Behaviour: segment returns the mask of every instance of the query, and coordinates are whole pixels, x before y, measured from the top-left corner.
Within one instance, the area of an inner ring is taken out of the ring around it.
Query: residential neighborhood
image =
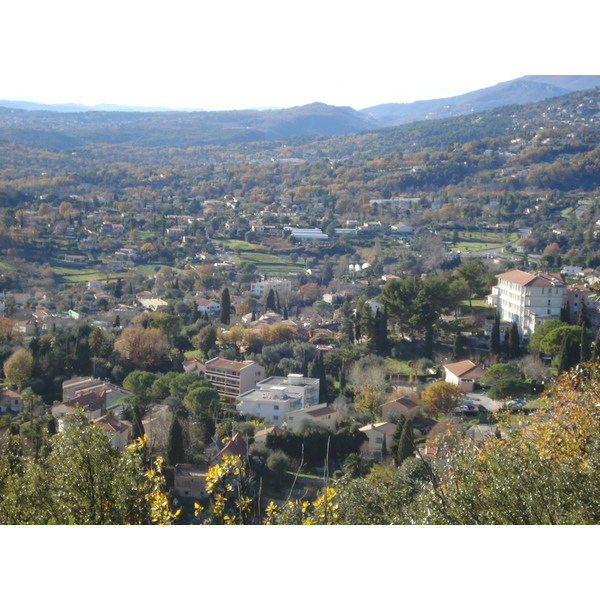
[[[481,121],[449,120],[437,134],[423,126],[396,136],[384,129],[348,137],[299,138],[290,144],[261,140],[173,149],[129,145],[118,161],[103,144],[63,151],[7,143],[15,166],[0,168],[0,360],[3,375],[0,407],[0,522],[4,523],[347,524],[595,523],[595,465],[600,313],[600,202],[595,188],[597,92],[585,90],[545,105],[520,106],[507,116],[487,114]],[[101,510],[79,498],[72,478],[88,469],[101,476],[108,500]],[[573,498],[571,483],[585,481],[580,497]],[[540,474],[544,485],[524,479],[523,472]],[[542,503],[538,491],[547,485],[552,499]],[[61,504],[65,485],[77,499]]]

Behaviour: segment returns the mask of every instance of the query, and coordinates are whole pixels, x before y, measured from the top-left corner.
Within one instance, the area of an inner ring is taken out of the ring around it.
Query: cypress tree
[[[304,377],[308,377],[309,367],[307,354],[305,350],[303,351],[302,360],[302,366],[301,370]]]
[[[392,437],[392,442],[390,446],[391,455],[393,456],[396,461],[397,458],[400,445],[400,442],[405,425],[406,421],[404,415],[400,414],[397,421],[396,428]]]
[[[318,374],[320,382],[319,393],[319,402],[327,402],[327,381],[325,368],[323,358],[323,354],[319,351],[317,356],[318,364]]]
[[[277,314],[281,314],[281,306],[278,292],[276,289],[275,294],[275,307],[276,307],[275,311]]]
[[[496,356],[500,354],[501,347],[500,332],[500,322],[499,315],[496,315],[493,326],[491,331],[490,340],[489,350],[491,355]]]
[[[184,462],[185,453],[184,448],[183,431],[178,418],[174,415],[169,429],[167,441],[166,454],[167,461],[169,465],[174,466],[179,463]]]
[[[403,426],[399,441],[397,453],[396,457],[398,465],[401,465],[407,458],[412,457],[415,449],[413,434],[412,422],[410,419],[406,419]]]
[[[570,325],[570,306],[568,301],[567,300],[566,306],[561,308],[560,313],[560,320],[568,325]]]
[[[388,454],[386,438],[385,434],[384,434],[382,443],[381,454],[382,459],[383,459],[387,458]]]
[[[132,424],[131,439],[134,440],[144,436],[145,432],[144,427],[142,422],[143,416],[143,412],[142,408],[138,405],[133,405],[132,410]]]
[[[225,287],[221,295],[220,312],[220,322],[223,324],[228,325],[230,322],[231,306],[229,288]]]
[[[464,343],[465,339],[463,335],[459,333],[454,338],[453,348],[452,353],[452,360],[456,362],[460,361],[464,358],[465,352]]]
[[[521,351],[521,342],[518,329],[517,323],[513,321],[509,334],[508,353],[510,358],[516,358],[520,355]]]
[[[591,356],[590,338],[587,327],[584,322],[582,325],[580,343],[580,362],[587,362],[590,360]]]
[[[267,295],[265,303],[265,313],[270,310],[274,312],[276,312],[275,296],[274,290],[270,289]]]
[[[582,306],[578,316],[577,325],[584,327],[584,326],[589,329],[591,325],[587,313],[587,309],[586,311],[585,306]]]
[[[591,358],[592,362],[596,362],[596,361],[600,360],[600,337],[597,337],[592,344],[592,353]]]
[[[424,357],[430,360],[434,359],[433,358],[433,325],[429,324],[426,328],[425,335],[425,339],[423,353]]]
[[[345,389],[347,384],[346,377],[346,369],[345,360],[342,360],[341,369],[340,367],[339,384],[339,388],[340,392],[344,392]]]
[[[382,354],[387,354],[389,351],[389,345],[387,331],[388,326],[388,322],[387,307],[384,306],[383,312],[381,314],[378,323],[378,352]]]
[[[563,372],[569,370],[572,364],[572,344],[570,339],[567,334],[565,334],[562,341],[561,346],[558,357],[557,371],[559,376]]]

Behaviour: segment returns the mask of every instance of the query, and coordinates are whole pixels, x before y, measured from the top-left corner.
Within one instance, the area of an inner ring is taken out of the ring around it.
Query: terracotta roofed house
[[[450,363],[444,366],[445,372],[445,381],[460,386],[465,392],[469,392],[473,391],[475,385],[479,380],[483,374],[483,369],[471,361],[469,359],[455,363]]]
[[[335,430],[337,423],[337,411],[323,403],[316,405],[289,412],[286,417],[287,427],[289,430],[295,433],[299,430],[302,423],[305,422],[316,423],[324,426],[331,430]]]
[[[405,396],[384,403],[381,407],[382,418],[387,419],[392,415],[397,414],[401,414],[408,419],[413,419],[419,411],[419,405]]]
[[[92,420],[92,424],[93,424],[101,428],[105,431],[110,434],[111,445],[119,451],[124,451],[131,440],[131,426],[127,423],[121,421],[121,420],[109,415],[105,415]]]
[[[360,428],[359,431],[363,432],[368,437],[367,448],[368,452],[375,457],[380,457],[382,451],[384,437],[386,442],[386,446],[389,452],[393,439],[393,436],[396,430],[397,425],[395,423],[385,422],[379,422],[381,423],[369,424]]]
[[[220,304],[212,300],[204,299],[205,298],[200,298],[196,300],[197,310],[199,312],[212,314],[216,313],[220,311]]]

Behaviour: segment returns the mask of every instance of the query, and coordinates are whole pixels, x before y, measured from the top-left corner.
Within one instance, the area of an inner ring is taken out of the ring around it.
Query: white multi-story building
[[[269,278],[268,280],[252,283],[251,282],[250,294],[255,297],[261,297],[268,293],[270,290],[274,290],[281,296],[291,292],[291,281],[289,280],[278,278]]]
[[[560,274],[539,273],[531,274],[518,270],[514,270],[498,275],[498,284],[489,298],[491,303],[496,306],[501,321],[507,323],[516,322],[521,338],[528,338],[540,324],[547,320],[560,319],[561,315],[561,309],[566,305],[567,297],[567,288]]]
[[[274,424],[281,425],[286,420],[288,413],[318,404],[320,383],[318,378],[311,378],[305,377],[301,374],[290,374],[286,377],[270,377],[258,383],[255,389],[238,396],[236,408],[243,416],[249,414],[268,420]]]

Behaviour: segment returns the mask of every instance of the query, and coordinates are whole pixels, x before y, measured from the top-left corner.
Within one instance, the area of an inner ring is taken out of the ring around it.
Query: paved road
[[[477,393],[473,392],[467,394],[467,398],[472,400],[475,405],[482,405],[489,411],[493,411],[497,410],[503,406],[503,403],[494,400],[488,397],[482,393]]]

